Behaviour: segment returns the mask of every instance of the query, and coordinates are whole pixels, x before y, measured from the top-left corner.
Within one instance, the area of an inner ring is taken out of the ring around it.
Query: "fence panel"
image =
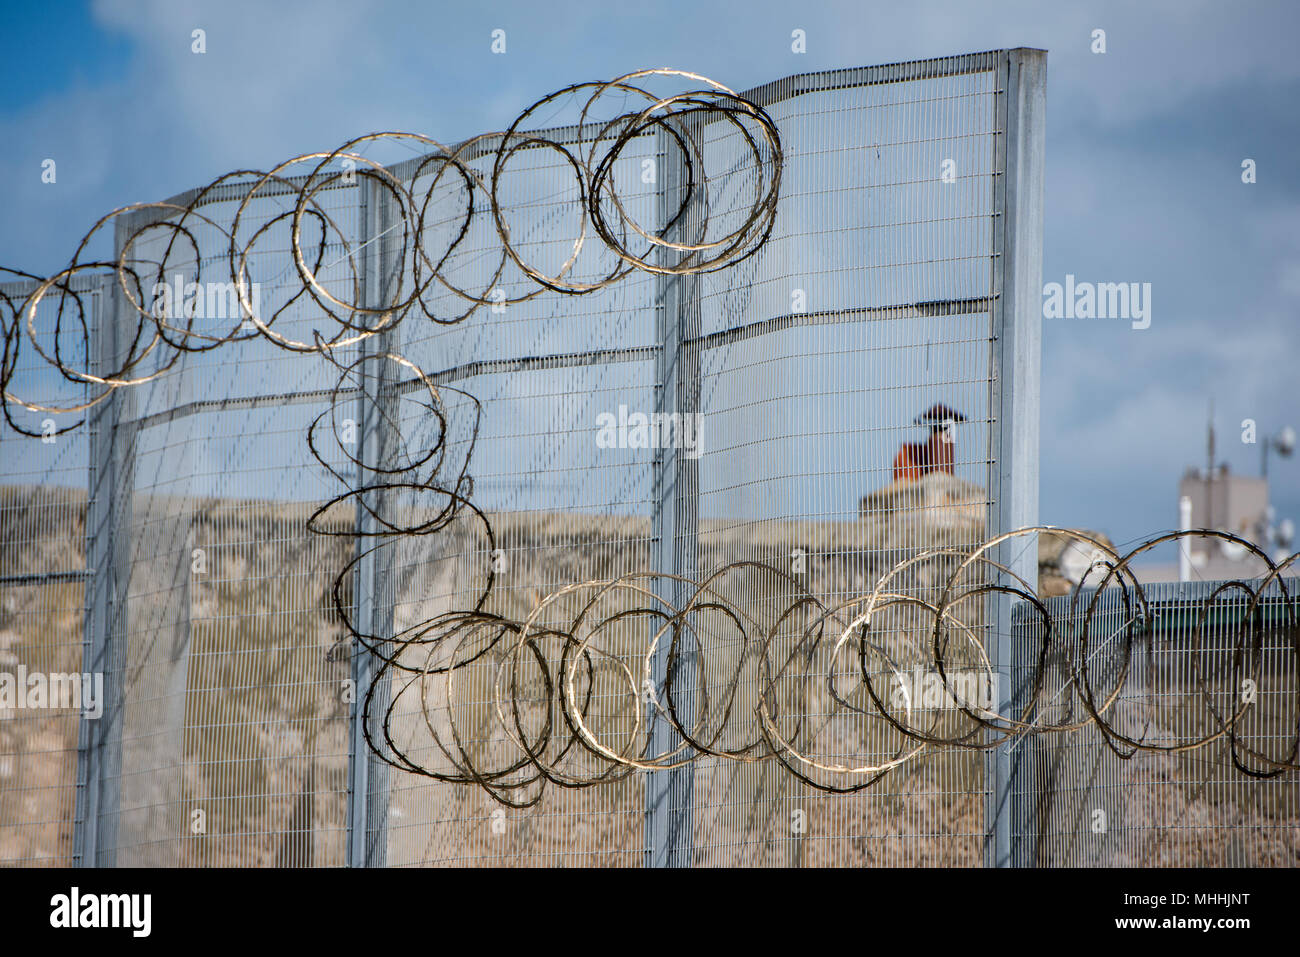
[[[701,399],[710,442],[700,467],[701,563],[706,568],[747,560],[789,569],[799,584],[833,607],[863,595],[894,563],[928,546],[974,547],[993,528],[988,475],[1000,460],[994,278],[1002,264],[994,255],[995,185],[1004,172],[997,159],[1000,57],[987,55],[793,78],[763,89],[756,96],[781,127],[785,152],[781,214],[768,245],[730,274],[702,276]],[[697,762],[696,862],[729,865],[970,865],[979,863],[984,832],[984,772],[978,752],[939,747],[851,794],[825,793],[814,787],[858,785],[877,776],[811,774],[802,782],[772,760],[756,765],[713,759]],[[906,744],[885,721],[849,710],[829,697],[830,679],[852,686],[852,656],[831,656],[831,639],[808,650],[787,685],[790,712],[806,715],[796,745],[806,759],[864,768],[894,759]],[[952,437],[952,474],[932,473],[913,483],[895,472],[895,451],[913,439],[914,417],[939,403],[965,415]],[[795,583],[744,570],[725,586],[769,628],[780,623],[778,661],[796,657],[809,617],[778,618],[798,595]],[[887,613],[890,647],[905,672],[927,665],[925,622]],[[739,669],[748,677],[735,710],[753,711],[763,686],[743,664],[745,649],[719,635],[713,692]],[[929,567],[893,588],[932,601],[942,581]],[[720,129],[710,147],[725,155],[739,150],[737,139]],[[873,677],[885,688],[892,672],[882,665]],[[853,704],[870,706],[859,688]]]
[[[1063,596],[1045,602],[1056,633],[1034,715],[1044,728],[1087,720],[1079,685],[1085,670],[1094,697],[1108,723],[1119,734],[1143,741],[1148,749],[1137,751],[1092,724],[1075,732],[1032,735],[1016,741],[1014,790],[1023,809],[1014,824],[1012,856],[1017,867],[1294,867],[1300,859],[1300,774],[1292,770],[1277,774],[1270,761],[1295,764],[1300,721],[1300,682],[1297,677],[1295,598],[1300,579],[1282,578],[1261,589],[1216,581],[1144,585],[1146,608],[1128,588],[1086,589],[1075,603]],[[1044,629],[1041,617],[1024,604],[1016,608],[1017,690],[1027,695]]]
[[[68,866],[75,863],[73,835],[80,776],[77,762],[80,701],[61,700],[65,676],[81,676],[83,663],[87,560],[84,503],[88,444],[86,428],[74,424],[81,416],[32,411],[6,402],[7,423],[0,425],[0,461],[5,463],[5,485],[0,490],[0,680],[9,684],[0,698],[0,864]],[[12,333],[21,307],[39,284],[21,280],[0,285],[0,319],[6,331],[4,363],[12,371],[5,390],[33,404],[54,408],[71,407],[87,400],[86,386],[61,380],[27,341]],[[66,292],[54,288],[39,304],[33,322],[46,333],[38,341],[42,349],[53,353],[55,338],[70,364],[85,367],[90,326],[102,302],[97,279],[77,274]],[[39,682],[41,698],[32,698]]]

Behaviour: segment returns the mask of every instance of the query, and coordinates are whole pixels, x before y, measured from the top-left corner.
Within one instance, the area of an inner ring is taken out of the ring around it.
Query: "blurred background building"
[[[1215,431],[1212,412],[1207,427],[1207,453],[1204,467],[1189,466],[1179,482],[1177,505],[1178,528],[1228,532],[1248,542],[1278,562],[1291,553],[1296,533],[1293,519],[1278,516],[1270,502],[1268,469],[1270,454],[1290,459],[1296,447],[1296,432],[1290,425],[1258,439],[1261,449],[1260,476],[1231,473],[1227,462],[1217,461]],[[1181,540],[1172,560],[1134,566],[1141,582],[1246,580],[1264,576],[1269,567],[1248,545],[1221,539],[1190,536]]]

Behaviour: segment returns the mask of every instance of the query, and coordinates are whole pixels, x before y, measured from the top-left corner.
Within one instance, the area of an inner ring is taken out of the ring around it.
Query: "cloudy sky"
[[[1134,2],[1055,4],[1036,2],[652,3],[280,3],[105,0],[88,4],[10,6],[0,38],[0,263],[40,273],[62,266],[91,222],[115,206],[167,197],[236,168],[265,168],[291,154],[333,148],[355,134],[388,128],[421,131],[445,143],[504,126],[539,95],[581,80],[606,79],[643,66],[671,66],[700,72],[739,90],[792,73],[1018,46],[1049,50],[1044,280],[1149,281],[1153,322],[1143,331],[1122,322],[1044,320],[1041,511],[1044,521],[1100,528],[1122,543],[1176,523],[1176,483],[1186,465],[1204,461],[1206,405],[1214,397],[1222,456],[1235,471],[1258,473],[1259,450],[1239,442],[1242,419],[1254,418],[1262,433],[1300,423],[1296,331],[1300,316],[1300,78],[1300,6],[1290,2]],[[1280,513],[1300,520],[1300,460],[1273,465],[1273,499]],[[58,158],[57,189],[40,183],[41,161]],[[508,56],[490,54],[490,32],[507,30]],[[789,36],[796,27],[807,32],[807,54],[792,55]],[[191,54],[191,30],[206,30],[207,54]],[[1106,54],[1091,53],[1091,33],[1106,30]],[[1240,181],[1244,158],[1256,161],[1257,183]]]

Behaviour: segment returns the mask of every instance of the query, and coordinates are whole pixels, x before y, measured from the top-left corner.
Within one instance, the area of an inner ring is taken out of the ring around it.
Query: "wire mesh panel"
[[[777,633],[773,669],[786,664],[787,715],[803,781],[773,760],[757,765],[707,759],[697,767],[696,861],[705,864],[828,865],[973,865],[980,861],[984,824],[982,759],[974,750],[935,748],[895,769],[834,776],[813,766],[884,767],[911,750],[906,739],[872,710],[866,691],[854,678],[857,662],[835,643],[858,609],[852,605],[821,621],[807,611],[783,618],[802,586],[832,608],[864,595],[899,560],[932,545],[973,548],[989,529],[987,480],[993,436],[991,270],[996,95],[995,57],[986,57],[796,78],[766,87],[761,102],[781,127],[785,157],[781,214],[768,244],[732,274],[707,275],[701,279],[701,403],[709,445],[700,467],[701,563],[708,568],[748,560],[788,570],[793,581],[741,570],[725,586]],[[888,611],[870,624],[872,639],[887,644],[897,669],[877,660],[879,691],[889,695],[891,675],[934,671],[922,618]],[[916,417],[938,405],[964,420],[940,435],[949,457],[939,469],[921,446],[913,464],[897,460],[915,449]],[[927,564],[889,589],[933,600],[943,579]],[[716,656],[716,689],[736,670],[746,650],[736,644]],[[717,123],[707,147],[726,158],[743,147]],[[761,682],[741,665],[746,678],[737,711],[754,711]]]
[[[137,369],[158,375],[138,388],[121,391],[113,444],[128,455],[127,468],[102,463],[95,497],[113,503],[103,560],[115,570],[103,643],[109,650],[106,677],[115,706],[101,746],[110,758],[100,772],[94,855],[99,862],[123,865],[299,865],[343,863],[348,655],[335,647],[342,636],[330,595],[331,573],[351,557],[343,540],[311,533],[306,525],[314,507],[341,489],[309,456],[303,436],[338,377],[333,364],[275,349],[244,319],[235,293],[220,281],[232,220],[263,234],[248,263],[261,315],[280,336],[306,338],[324,322],[294,299],[301,288],[287,263],[287,198],[259,195],[243,206],[217,192],[189,213],[194,246],[179,250],[166,229],[142,232],[122,258],[157,283],[151,288],[117,290],[119,328],[134,314],[121,299],[137,291],[174,334]],[[356,188],[337,190],[320,201],[344,232],[324,245],[340,264],[320,270],[326,287],[344,287],[348,246],[356,244]],[[323,517],[325,528],[345,526],[336,511]],[[237,327],[236,341],[211,348]]]
[[[394,581],[395,634],[407,635],[475,607],[504,621],[524,621],[545,597],[576,582],[609,579],[647,568],[650,559],[651,449],[601,447],[596,428],[600,415],[650,408],[654,387],[654,277],[635,274],[597,292],[579,296],[539,288],[514,262],[505,262],[490,214],[468,214],[476,197],[440,167],[412,161],[399,168],[425,206],[426,247],[453,250],[446,267],[460,289],[485,301],[464,323],[404,325],[401,353],[429,372],[443,392],[444,419],[435,421],[418,403],[404,403],[397,422],[406,448],[430,449],[444,436],[448,444],[447,475],[464,475],[462,490],[483,514],[458,521],[439,536],[410,536],[387,547]],[[498,708],[498,678],[511,656],[500,631],[486,628],[465,640],[453,630],[435,652],[419,642],[409,645],[402,662],[422,671],[394,672],[390,734],[402,755],[424,773],[393,776],[387,806],[388,864],[640,865],[643,852],[644,777],[622,772],[593,787],[572,787],[562,775],[590,758],[579,748],[555,758],[561,785],[534,772]],[[497,180],[496,203],[513,243],[528,266],[551,276],[574,251],[574,171],[556,151],[538,147],[519,150]],[[641,182],[642,161],[657,161],[655,137],[643,135],[629,144],[613,170],[625,208],[655,229],[655,184]],[[563,645],[542,637],[534,647],[537,670],[524,668],[509,700],[561,724],[544,676],[560,664]],[[595,715],[608,702],[606,733],[631,720],[626,689],[604,672],[591,676]],[[422,295],[423,308],[439,320],[467,311],[464,295],[441,287]],[[489,180],[500,140],[488,137],[459,153],[467,168]],[[632,627],[603,649],[633,669],[645,637]],[[585,255],[576,261],[574,280],[608,272],[614,257]],[[537,629],[560,627],[575,603],[559,601],[534,620]],[[415,487],[393,501],[393,508],[429,509],[428,491]],[[468,776],[492,787],[445,783],[440,778]],[[542,131],[563,143],[577,131]],[[468,231],[459,243],[452,242],[464,222]]]
[[[1029,735],[1017,742],[1015,792],[1018,805],[1014,858],[1019,866],[1134,866],[1139,867],[1296,866],[1300,861],[1300,777],[1277,765],[1294,764],[1300,725],[1295,606],[1296,578],[1267,583],[1171,583],[1144,586],[1144,603],[1129,589],[1112,587],[1046,601],[1052,632],[1033,718],[1042,729],[1082,725],[1072,732]],[[1018,607],[1016,681],[1022,694],[1030,694],[1046,626],[1042,616],[1025,606]],[[1089,719],[1088,696],[1106,724]]]
[[[87,439],[75,413],[65,416],[4,403],[8,421],[0,429],[0,460],[6,464],[6,485],[0,489],[0,864],[72,865],[80,713],[94,714],[97,705],[95,680],[82,681],[86,559],[85,523]],[[4,362],[10,373],[6,390],[40,409],[74,408],[86,401],[86,386],[63,379],[36,353],[36,348],[66,356],[69,363],[85,368],[90,329],[101,302],[98,283],[77,275],[65,289],[52,289],[29,318],[38,334],[35,341],[17,333],[17,323],[28,321],[21,308],[38,285],[30,281],[0,284],[0,307],[6,332]]]

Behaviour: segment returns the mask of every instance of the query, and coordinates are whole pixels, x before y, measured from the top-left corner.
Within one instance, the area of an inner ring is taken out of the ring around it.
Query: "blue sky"
[[[38,273],[56,270],[97,216],[126,203],[164,198],[235,168],[264,168],[292,154],[334,147],[355,134],[384,129],[421,131],[445,143],[505,125],[538,96],[576,81],[609,78],[643,66],[671,66],[700,72],[738,90],[793,73],[1015,46],[1049,50],[1044,280],[1142,281],[1153,284],[1153,324],[1140,332],[1121,322],[1044,321],[1041,512],[1044,521],[1100,528],[1122,542],[1174,524],[1177,481],[1186,465],[1203,462],[1206,406],[1215,398],[1221,455],[1235,471],[1258,473],[1259,450],[1238,441],[1242,419],[1255,418],[1262,433],[1300,423],[1296,333],[1300,313],[1300,65],[1292,47],[1300,29],[1300,7],[1293,3],[1183,2],[1045,4],[1036,2],[836,3],[394,3],[115,2],[7,5],[0,40],[0,167],[0,263]],[[1300,519],[1300,460],[1273,464],[1273,500],[1280,514]],[[509,54],[492,56],[488,37],[495,27],[507,30]],[[58,187],[40,184],[44,157],[58,158]],[[1246,156],[1257,161],[1258,183],[1242,184],[1239,165]],[[789,37],[795,27],[807,31],[807,54],[791,54]],[[190,32],[206,29],[208,53],[191,55]],[[1090,33],[1106,29],[1107,54],[1090,53]]]

